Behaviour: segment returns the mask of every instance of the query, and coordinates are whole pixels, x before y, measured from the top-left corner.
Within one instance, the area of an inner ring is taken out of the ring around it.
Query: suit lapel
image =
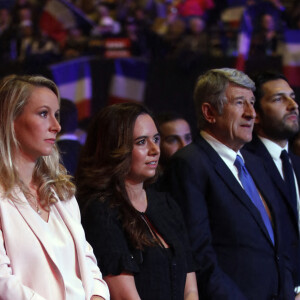
[[[17,193],[21,201],[17,203],[14,202],[14,205],[37,238],[43,246],[43,248],[48,254],[50,258],[56,267],[59,273],[59,268],[56,261],[56,257],[52,250],[52,247],[48,244],[52,237],[47,229],[49,224],[42,220],[40,216],[34,211],[28,203],[24,195],[20,190]],[[60,200],[59,200],[54,204],[57,209],[70,233],[74,241],[75,249],[78,257],[84,257],[83,249],[79,246],[80,244],[80,233],[82,229],[72,218],[67,212],[64,208]],[[78,258],[79,267],[81,274],[85,267],[82,260]],[[85,283],[83,279],[82,282],[85,288]],[[56,198],[58,199],[57,195],[55,194]]]
[[[248,150],[256,155],[258,155],[263,161],[265,165],[269,175],[274,184],[277,188],[286,202],[290,207],[293,213],[295,219],[296,221],[298,219],[298,215],[296,203],[292,202],[289,196],[289,193],[283,180],[268,150],[257,136],[254,136],[253,140],[251,143],[247,145],[247,149],[245,150]],[[300,173],[299,175],[298,173],[299,177],[300,179]],[[298,220],[297,223],[298,225]]]
[[[258,209],[257,209],[240,184],[227,166],[221,158],[213,148],[201,137],[199,138],[198,144],[206,153],[213,165],[216,172],[232,192],[243,204],[248,210],[259,226],[268,240],[273,245]]]
[[[44,249],[48,254],[51,259],[58,269],[53,251],[49,244],[50,239],[51,241],[51,236],[47,228],[49,224],[44,221],[31,207],[27,201],[24,194],[18,189],[17,194],[20,201],[15,201],[14,204],[16,208],[19,212],[32,231],[43,246]]]
[[[72,205],[71,200],[67,200],[64,204],[59,200],[54,204],[62,218],[72,237],[74,241],[75,249],[77,255],[77,259],[81,276],[81,280],[85,291],[89,290],[88,289],[87,283],[84,279],[83,275],[87,273],[86,266],[84,259],[80,259],[85,257],[84,248],[82,246],[85,241],[85,237],[84,234],[83,229],[80,222],[74,222],[75,216],[72,217],[71,213],[72,213],[76,214],[77,212],[72,210],[70,207],[70,210],[64,208],[65,205]],[[58,199],[57,195],[56,196]]]

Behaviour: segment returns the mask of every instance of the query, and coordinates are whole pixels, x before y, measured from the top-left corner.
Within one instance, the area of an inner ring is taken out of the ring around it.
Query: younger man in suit
[[[194,97],[200,133],[194,142],[174,154],[165,172],[163,183],[165,189],[169,190],[181,207],[188,229],[192,246],[200,269],[197,275],[200,299],[228,299],[232,300],[259,299],[293,299],[293,285],[290,272],[286,268],[285,261],[282,256],[282,247],[277,200],[273,185],[259,159],[249,153],[241,153],[240,149],[251,140],[255,116],[253,92],[255,88],[254,83],[247,75],[234,69],[211,69],[199,78],[194,91]]]
[[[76,105],[72,101],[68,99],[61,99],[60,112],[60,120],[61,130],[60,134],[58,138],[57,144],[60,151],[62,162],[65,167],[70,175],[74,176],[76,171],[77,166],[80,152],[82,147],[78,137],[75,133],[78,128],[78,113]]]
[[[276,188],[277,193],[281,196],[281,209],[282,217],[284,218],[282,222],[285,230],[285,234],[292,240],[287,249],[293,271],[294,282],[296,295],[300,293],[300,245],[299,228],[300,224],[299,213],[299,195],[300,173],[300,158],[290,152],[288,140],[299,131],[299,113],[294,91],[290,86],[287,80],[281,73],[266,71],[257,74],[254,78],[256,86],[255,97],[256,95],[255,110],[256,108],[255,134],[251,143],[247,144],[244,148],[261,157]]]
[[[177,151],[192,142],[192,135],[190,126],[186,119],[178,113],[169,111],[171,112],[162,112],[156,115],[156,119],[161,139],[160,146],[161,154],[159,162],[160,166],[163,169],[167,164],[171,156]]]

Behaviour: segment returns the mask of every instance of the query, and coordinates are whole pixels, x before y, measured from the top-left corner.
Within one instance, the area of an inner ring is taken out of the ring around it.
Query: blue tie
[[[274,245],[274,235],[273,230],[270,219],[265,208],[255,185],[251,176],[245,166],[242,158],[238,155],[237,156],[234,165],[237,167],[239,178],[243,186],[245,191],[249,197],[260,213],[261,216],[268,232],[271,239]]]

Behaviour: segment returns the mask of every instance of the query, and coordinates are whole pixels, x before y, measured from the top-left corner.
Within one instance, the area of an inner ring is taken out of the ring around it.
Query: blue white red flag
[[[91,113],[92,86],[92,82],[90,64],[90,58],[86,57],[82,57],[80,58],[71,60],[57,64],[51,65],[50,68],[55,82],[58,86],[61,98],[66,98],[74,102],[78,109],[78,116],[79,120],[90,117]]]
[[[300,87],[300,35],[299,30],[286,30],[284,36],[285,38],[285,42],[283,54],[283,70],[284,74],[287,78],[291,86],[293,86]]]
[[[115,72],[112,78],[110,86],[109,99],[109,104],[124,102],[144,102],[144,94],[146,86],[146,82],[148,73],[148,62],[134,58],[122,58],[120,59],[115,59]]]
[[[42,12],[40,20],[40,28],[45,32],[51,37],[59,42],[63,45],[67,37],[67,33],[68,29],[76,27],[80,27],[86,33],[88,33],[91,27],[94,25],[92,21],[88,19],[82,11],[78,8],[68,1],[64,0],[47,0]]]

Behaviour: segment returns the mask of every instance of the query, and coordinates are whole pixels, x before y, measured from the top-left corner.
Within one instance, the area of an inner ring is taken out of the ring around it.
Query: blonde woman
[[[75,189],[69,179],[63,166],[59,164],[59,155],[55,145],[56,135],[60,131],[59,118],[59,95],[57,87],[52,81],[40,76],[23,76],[11,75],[2,79],[0,83],[0,261],[0,299],[11,300],[23,300],[27,299],[84,300],[109,299],[109,294],[107,286],[98,267],[91,246],[87,243],[83,229],[80,222],[80,215],[74,194]]]

